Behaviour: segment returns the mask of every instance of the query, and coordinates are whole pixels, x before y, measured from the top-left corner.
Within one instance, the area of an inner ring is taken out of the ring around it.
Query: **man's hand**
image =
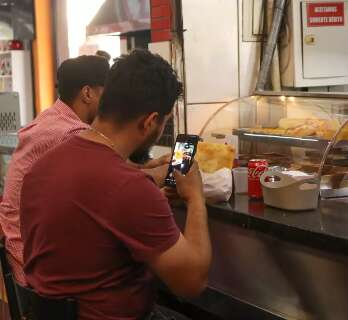
[[[176,182],[176,186],[179,196],[187,202],[194,200],[200,200],[204,198],[203,191],[203,186],[202,179],[197,162],[194,162],[191,167],[187,175],[182,175],[179,171],[175,170],[174,174]]]
[[[169,200],[177,200],[181,199],[177,192],[176,188],[164,186],[161,190],[161,191],[166,197]]]
[[[164,181],[168,171],[168,164],[167,164],[153,168],[148,168],[140,169],[148,175],[152,177],[158,186],[160,187],[164,186]]]
[[[167,154],[157,159],[153,159],[149,161],[145,164],[143,168],[146,169],[150,169],[158,167],[169,164],[171,160],[171,154]]]

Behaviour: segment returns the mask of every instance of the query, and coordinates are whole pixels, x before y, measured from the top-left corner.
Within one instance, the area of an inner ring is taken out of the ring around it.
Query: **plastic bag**
[[[212,203],[227,201],[229,200],[232,194],[232,174],[231,169],[223,168],[213,173],[207,173],[201,172],[203,183],[204,194],[207,200],[207,202]]]

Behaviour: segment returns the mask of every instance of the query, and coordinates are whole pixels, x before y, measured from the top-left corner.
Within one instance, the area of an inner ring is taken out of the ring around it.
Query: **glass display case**
[[[253,158],[267,159],[270,166],[280,167],[284,170],[301,171],[305,173],[318,175],[321,179],[322,197],[348,196],[348,179],[345,174],[348,173],[348,127],[346,126],[348,118],[348,95],[334,96],[319,94],[312,96],[305,94],[295,96],[293,92],[285,95],[269,94],[264,95],[257,95],[235,100],[224,105],[212,115],[202,128],[200,134],[204,141],[231,144],[235,147],[237,163],[242,166],[246,166],[249,160]]]

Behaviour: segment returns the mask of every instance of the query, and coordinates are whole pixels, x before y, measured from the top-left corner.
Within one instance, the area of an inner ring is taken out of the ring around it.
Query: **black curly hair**
[[[176,74],[168,62],[158,55],[153,54],[146,50],[141,50],[137,49],[127,55],[123,55],[115,60],[115,64],[111,67],[100,104],[98,114],[101,119],[111,119],[119,123],[125,123],[133,120],[143,115],[149,114],[157,111],[161,118],[167,115],[171,112],[175,102],[182,93],[182,84],[178,79]]]

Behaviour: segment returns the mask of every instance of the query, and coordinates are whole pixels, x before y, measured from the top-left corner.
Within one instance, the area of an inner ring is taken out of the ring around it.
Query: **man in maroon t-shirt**
[[[161,58],[146,51],[137,51],[118,59],[110,72],[97,116],[91,128],[72,138],[49,152],[38,161],[24,179],[21,201],[21,229],[24,242],[24,269],[28,284],[41,294],[54,297],[75,297],[79,303],[79,320],[96,320],[143,319],[154,310],[155,297],[154,274],[163,280],[176,294],[190,296],[198,294],[205,286],[211,258],[211,251],[207,223],[207,216],[199,171],[195,163],[187,177],[176,173],[177,191],[187,204],[188,215],[184,234],[181,234],[174,221],[171,210],[166,199],[151,179],[143,172],[129,165],[126,161],[131,153],[150,147],[160,137],[167,121],[171,117],[173,105],[182,91],[182,86],[169,64]]]

